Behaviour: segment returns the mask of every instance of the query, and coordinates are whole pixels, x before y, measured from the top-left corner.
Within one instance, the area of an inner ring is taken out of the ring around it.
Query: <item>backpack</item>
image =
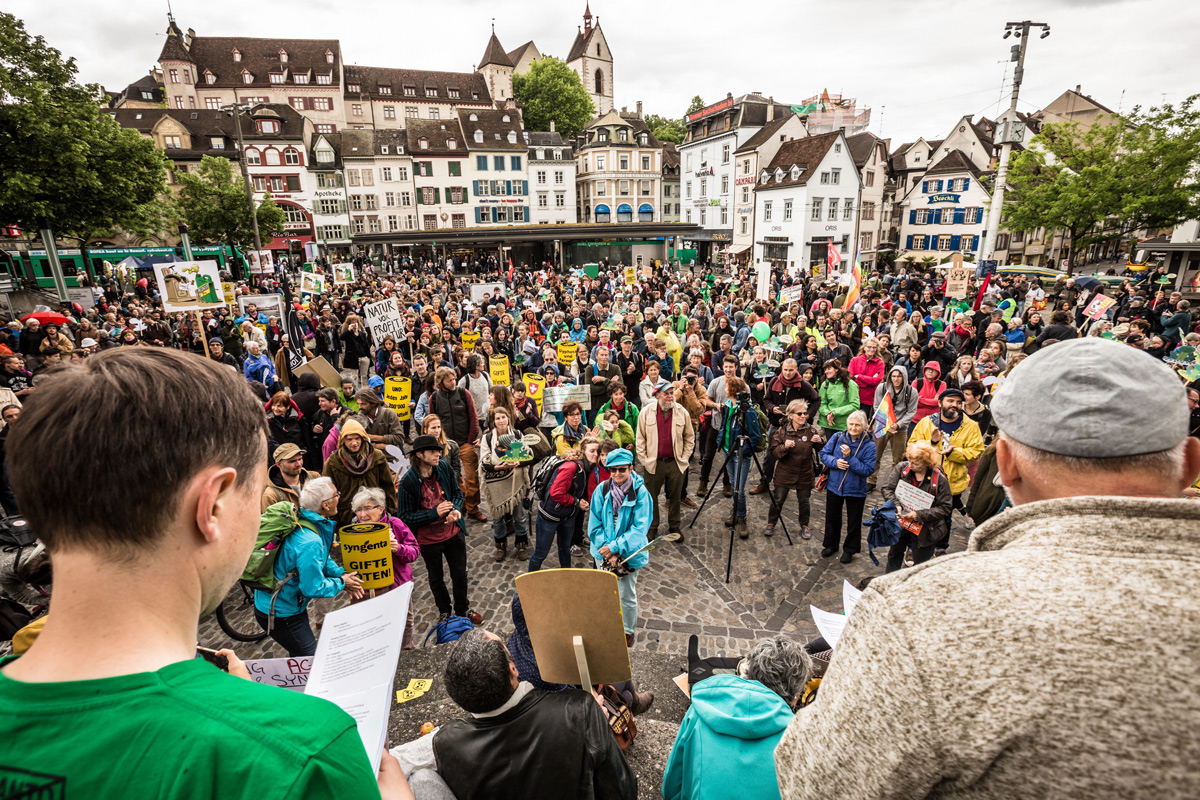
[[[560,465],[565,464],[565,459],[557,455],[550,455],[539,463],[531,479],[531,485],[532,493],[542,502],[553,480],[554,475]]]
[[[255,588],[273,592],[278,582],[274,574],[274,564],[285,540],[300,527],[318,534],[315,526],[305,520],[299,519],[290,501],[281,501],[268,507],[260,517],[260,525],[255,546],[241,577],[242,581],[253,584]]]
[[[902,530],[898,520],[895,504],[893,500],[889,500],[881,506],[873,509],[871,519],[862,524],[869,527],[867,539],[868,553],[872,561],[877,567],[880,563],[873,551],[878,548],[889,548],[899,542]]]
[[[451,616],[450,618],[434,626],[426,636],[422,644],[422,648],[427,644],[430,637],[436,634],[435,645],[456,641],[467,632],[473,629],[474,625],[467,617]]]
[[[769,443],[769,438],[768,434],[769,428],[769,422],[767,416],[760,407],[756,405],[754,409],[757,415],[760,432],[760,438],[759,442],[755,447],[755,452],[760,453],[764,452],[768,449]]]

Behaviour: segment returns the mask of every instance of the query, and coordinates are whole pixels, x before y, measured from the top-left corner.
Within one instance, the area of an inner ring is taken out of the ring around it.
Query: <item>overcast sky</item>
[[[1195,45],[1200,23],[1200,3],[1171,0],[1024,0],[1017,2],[912,3],[899,0],[841,0],[833,2],[782,0],[651,2],[644,0],[591,0],[614,55],[616,105],[645,103],[645,112],[679,117],[695,94],[709,102],[755,90],[793,104],[829,88],[872,108],[871,130],[898,143],[922,136],[941,139],[962,114],[995,116],[1008,102],[1012,65],[1008,63],[1010,40],[1001,40],[1005,22],[1029,18],[1052,25],[1051,37],[1031,40],[1019,109],[1032,112],[1075,85],[1112,109],[1179,101],[1200,89],[1200,51]],[[440,0],[434,3],[363,0],[344,5],[322,0],[235,2],[228,0],[172,0],[177,22],[197,35],[338,38],[345,63],[468,72],[484,53],[493,14],[500,42],[510,51],[532,38],[542,53],[564,58],[581,23],[584,0],[533,1]],[[81,78],[116,91],[147,72],[157,59],[166,25],[167,0],[120,0],[114,3],[85,3],[80,0],[9,0],[6,7],[55,47],[77,59]]]

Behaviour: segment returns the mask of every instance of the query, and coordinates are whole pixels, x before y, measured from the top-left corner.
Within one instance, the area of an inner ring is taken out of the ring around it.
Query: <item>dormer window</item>
[[[279,59],[281,63],[288,63],[288,55],[286,50],[282,49],[279,52]]]
[[[347,91],[351,93],[361,93],[361,85],[358,83],[347,83]]]
[[[333,151],[324,148],[316,151],[316,160],[320,163],[332,163],[334,159]]]
[[[427,138],[423,137],[418,140],[419,149],[423,150],[427,150],[429,146],[429,142]]]
[[[382,95],[392,95],[391,85],[378,85],[378,93]]]
[[[507,136],[508,143],[517,143],[517,138],[516,134],[514,131],[510,131]]]
[[[460,90],[455,88],[448,88],[448,96],[453,99],[458,99],[460,96]]]
[[[222,137],[211,137],[210,141],[211,149],[225,149],[224,140]]]
[[[777,183],[783,181],[784,174],[781,168],[777,168],[774,174],[775,179]]]
[[[425,96],[428,98],[436,98],[438,94],[436,87],[425,87]]]
[[[262,119],[256,121],[256,125],[260,133],[267,134],[274,134],[279,132],[280,128],[280,121],[273,119]]]
[[[318,74],[316,77],[316,83],[323,85],[332,85],[332,73],[326,73],[324,74]]]
[[[381,145],[381,154],[384,155],[388,155],[389,153],[389,146],[387,145]]]
[[[478,121],[478,117],[476,113],[472,113],[468,116],[469,121]]]
[[[334,55],[331,51],[327,50],[325,55],[327,64],[334,64]]]
[[[293,79],[294,83],[300,85],[309,83],[309,73],[298,73],[293,75]]]
[[[545,151],[542,149],[537,149],[535,152],[535,158],[540,161],[545,159]]]
[[[280,72],[270,72],[269,75],[270,82],[273,84],[284,84],[286,77],[286,73]]]
[[[483,143],[484,139],[484,135],[482,130],[476,129],[474,133],[474,141],[477,143]],[[471,116],[473,120],[476,116],[472,114]]]
[[[648,144],[648,139],[647,135],[643,133],[639,135],[639,144],[644,146]]]
[[[242,79],[244,84],[250,84],[254,81],[254,76],[243,68],[242,73]]]
[[[241,61],[241,54],[239,50],[235,49],[232,52],[233,59],[236,63]]]
[[[479,98],[479,93],[476,91],[472,91],[472,99],[474,100],[478,100]]]
[[[603,130],[598,132],[598,141],[603,142],[607,142],[608,138],[607,131]]]
[[[618,141],[623,142],[627,141],[627,131],[623,128],[618,130]]]
[[[206,84],[210,85],[215,83],[216,77],[212,72],[206,69],[204,75]]]
[[[506,123],[511,122],[511,118],[509,114],[504,114],[502,117],[502,121]]]
[[[790,176],[793,181],[798,179],[800,175],[800,169],[794,166],[791,170]]]
[[[446,144],[447,148],[451,150],[457,149],[457,142],[455,138],[448,138]]]
[[[766,183],[769,179],[769,175],[768,171],[764,169],[761,173],[760,176],[759,182]]]
[[[404,88],[404,96],[415,97],[416,95],[416,87],[407,85]]]

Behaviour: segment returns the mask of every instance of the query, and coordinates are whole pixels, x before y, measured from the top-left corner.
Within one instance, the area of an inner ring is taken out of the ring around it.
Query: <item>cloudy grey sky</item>
[[[1008,2],[913,3],[900,0],[774,0],[657,2],[642,0],[591,0],[613,52],[617,106],[644,101],[646,112],[678,116],[697,93],[707,102],[753,90],[794,104],[827,88],[873,109],[871,130],[898,143],[920,135],[941,139],[962,114],[993,115],[1007,104],[1010,87],[1009,40],[1001,40],[1005,22],[1029,18],[1052,25],[1051,37],[1031,40],[1019,108],[1033,111],[1075,85],[1112,109],[1179,101],[1200,89],[1200,52],[1195,47],[1195,31],[1200,29],[1200,3],[1171,0],[1023,0]],[[581,20],[585,0],[442,0],[432,3],[362,0],[344,5],[322,0],[235,2],[231,0],[172,0],[177,22],[200,35],[339,38],[346,63],[468,72],[483,54],[493,16],[500,41],[510,51],[531,38],[543,53],[565,57]],[[158,57],[166,22],[167,0],[120,0],[114,3],[85,3],[80,0],[8,0],[8,9],[54,46],[78,60],[81,78],[117,90],[144,74]]]

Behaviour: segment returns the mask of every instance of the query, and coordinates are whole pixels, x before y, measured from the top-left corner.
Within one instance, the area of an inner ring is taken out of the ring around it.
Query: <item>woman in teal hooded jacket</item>
[[[791,719],[812,671],[812,661],[800,643],[783,635],[758,642],[739,665],[739,675],[715,675],[691,686],[691,705],[680,727],[663,775],[663,800],[704,800],[708,798],[735,797],[739,800],[780,800],[773,753]]]
[[[628,567],[633,571],[617,578],[627,643],[631,643],[636,624],[637,612],[636,579],[637,571],[648,563],[648,553],[645,551],[632,555],[649,542],[647,538],[652,517],[652,500],[642,478],[633,472],[633,457],[629,450],[623,448],[610,452],[605,463],[611,477],[598,485],[589,502],[588,537],[591,543],[590,552],[598,567],[602,567],[606,560],[619,562],[629,558]],[[619,503],[615,514],[614,503]]]

